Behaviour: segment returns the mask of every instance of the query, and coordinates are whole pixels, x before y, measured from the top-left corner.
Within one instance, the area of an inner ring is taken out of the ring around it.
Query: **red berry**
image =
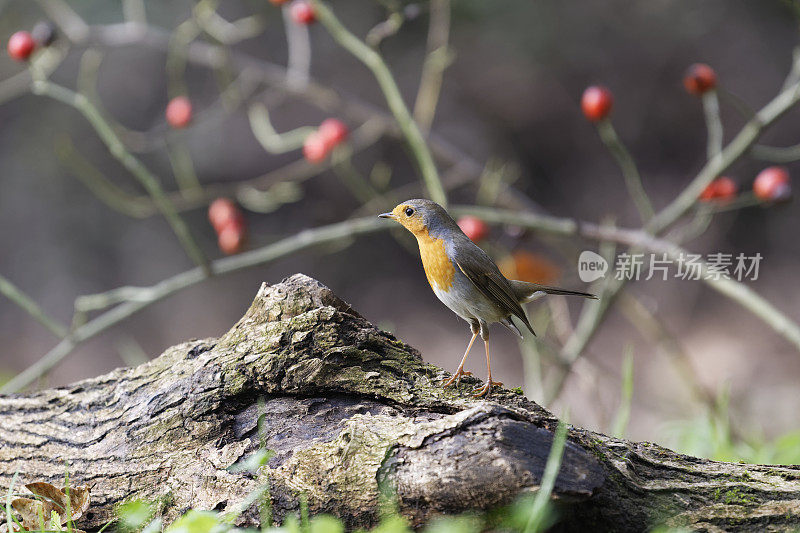
[[[26,31],[18,31],[11,36],[8,41],[7,48],[8,53],[11,58],[17,61],[24,61],[28,59],[36,47],[36,44],[31,34]]]
[[[318,133],[325,143],[328,150],[329,150],[345,141],[349,134],[348,128],[342,121],[335,118],[329,118],[322,122],[318,129]]]
[[[460,228],[468,238],[475,242],[482,240],[488,235],[489,231],[488,227],[485,222],[479,218],[472,216],[464,216],[459,219],[457,223]]]
[[[610,90],[602,86],[590,86],[584,91],[581,102],[582,109],[585,116],[590,122],[597,122],[607,117],[610,113],[613,103],[613,96]]]
[[[753,192],[759,199],[769,201],[785,200],[791,196],[791,185],[790,178],[787,168],[780,166],[774,166],[763,169],[757,176],[753,185]]]
[[[270,0],[271,3],[276,6],[281,6],[289,1],[287,0]]]
[[[717,80],[715,71],[707,64],[698,63],[690,66],[687,70],[683,81],[686,89],[690,94],[700,95],[716,87]]]
[[[169,101],[165,111],[166,119],[170,126],[177,129],[184,128],[189,124],[192,118],[192,106],[190,100],[185,96],[178,96]]]
[[[218,245],[221,251],[227,255],[232,255],[240,252],[243,248],[245,240],[245,234],[243,226],[240,226],[236,224],[230,224],[224,227],[218,234]]]
[[[729,200],[735,197],[738,191],[738,187],[734,181],[730,178],[725,176],[721,176],[713,181],[704,189],[699,198],[701,201],[720,200]]]
[[[316,22],[316,14],[310,3],[305,0],[294,0],[290,7],[290,13],[293,21],[298,24],[303,25],[307,25]]]
[[[210,204],[208,211],[208,217],[211,224],[214,229],[218,233],[225,227],[231,224],[237,224],[244,227],[244,218],[238,206],[231,200],[227,198],[218,198]]]
[[[307,136],[303,145],[303,152],[306,159],[312,163],[320,163],[328,156],[328,146],[324,138],[320,135],[319,131],[314,131]]]
[[[730,177],[723,176],[716,179],[717,185],[717,196],[721,199],[731,199],[737,195],[738,191],[738,186]]]

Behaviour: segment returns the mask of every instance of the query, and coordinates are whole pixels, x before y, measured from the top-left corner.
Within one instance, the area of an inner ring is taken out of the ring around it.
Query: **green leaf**
[[[337,518],[333,516],[325,514],[322,514],[314,517],[310,522],[309,529],[311,533],[344,533],[345,529],[343,523]]]
[[[372,530],[372,533],[413,533],[409,526],[408,522],[401,516],[395,514],[389,515],[383,518],[378,526]]]
[[[169,533],[214,533],[218,531],[223,531],[228,527],[219,522],[218,517],[218,513],[211,511],[204,511],[190,510],[170,526],[166,531]]]
[[[117,510],[117,514],[119,518],[118,527],[122,532],[132,531],[136,531],[143,527],[153,514],[153,509],[152,505],[145,501],[138,500],[128,502],[119,506]]]

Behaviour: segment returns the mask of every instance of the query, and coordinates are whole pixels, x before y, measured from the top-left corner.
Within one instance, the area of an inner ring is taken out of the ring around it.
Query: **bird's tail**
[[[579,296],[591,299],[599,299],[596,295],[590,293],[565,289],[529,282],[514,280],[510,280],[516,294],[521,303],[532,301],[545,294],[564,295]]]

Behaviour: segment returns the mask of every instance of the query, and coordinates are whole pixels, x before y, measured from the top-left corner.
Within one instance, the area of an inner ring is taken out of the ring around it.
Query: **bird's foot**
[[[453,376],[441,385],[445,388],[454,384],[457,386],[460,382],[461,376],[470,376],[473,374],[470,372],[459,368]]]
[[[474,398],[488,397],[490,393],[492,386],[502,386],[504,383],[495,381],[488,380],[484,385],[478,392],[473,395]]]

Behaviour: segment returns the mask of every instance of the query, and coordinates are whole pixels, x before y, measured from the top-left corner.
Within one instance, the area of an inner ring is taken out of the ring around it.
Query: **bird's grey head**
[[[436,235],[446,230],[456,228],[456,223],[442,206],[430,200],[424,199],[411,199],[400,203],[390,212],[378,216],[395,220],[416,235],[426,232]]]

